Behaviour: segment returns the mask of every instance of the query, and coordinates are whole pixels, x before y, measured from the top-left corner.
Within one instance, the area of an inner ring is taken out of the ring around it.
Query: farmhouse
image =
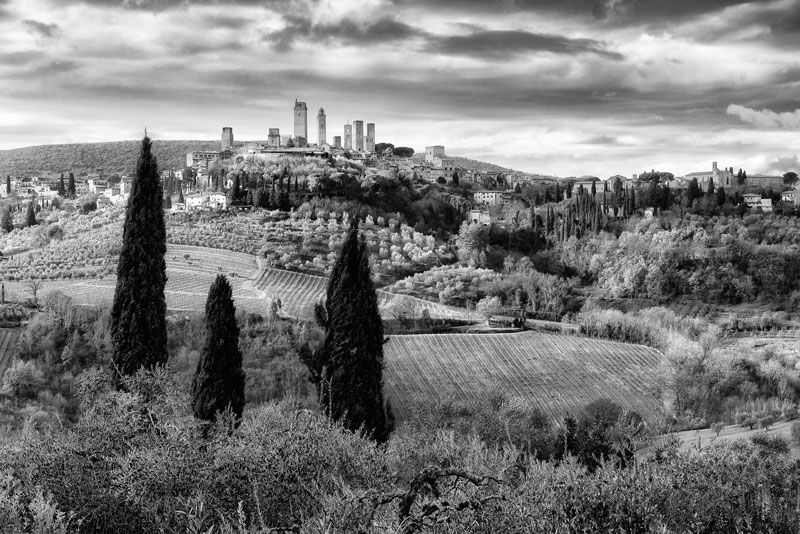
[[[792,203],[796,206],[800,205],[800,190],[786,190],[781,195],[781,201],[786,202]]]
[[[743,195],[743,199],[747,206],[751,209],[756,209],[761,208],[763,212],[768,213],[772,213],[772,199],[767,199],[761,198],[760,194],[751,193]]]

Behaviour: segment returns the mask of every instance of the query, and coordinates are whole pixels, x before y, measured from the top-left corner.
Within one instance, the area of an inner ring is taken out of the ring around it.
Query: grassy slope
[[[79,175],[88,172],[94,172],[101,168],[104,174],[125,173],[131,174],[134,170],[140,147],[140,141],[120,141],[118,142],[69,144],[59,145],[44,145],[0,151],[0,175],[24,176],[47,172],[74,172]],[[182,140],[172,141],[154,140],[153,151],[158,159],[159,167],[163,169],[175,168],[180,169],[184,167],[186,153],[195,150],[220,150],[220,141],[200,141]]]
[[[386,363],[385,386],[399,421],[408,416],[407,410],[414,400],[453,398],[460,400],[476,399],[498,389],[512,397],[522,397],[551,417],[560,418],[568,414],[576,414],[587,404],[600,398],[608,398],[644,416],[658,414],[660,406],[658,391],[661,380],[657,372],[663,356],[656,350],[641,346],[564,335],[526,332],[511,334],[460,334],[392,336],[384,346]]]
[[[707,447],[713,442],[731,441],[739,439],[749,439],[758,432],[764,432],[764,430],[755,428],[751,430],[737,425],[727,425],[717,437],[711,429],[694,430],[679,432],[674,434],[680,441],[681,450],[701,449]],[[791,453],[794,458],[800,459],[800,444],[791,441],[791,421],[783,421],[775,424],[766,432],[770,435],[786,437],[791,444]],[[641,450],[639,454],[646,456],[652,451],[652,446]]]

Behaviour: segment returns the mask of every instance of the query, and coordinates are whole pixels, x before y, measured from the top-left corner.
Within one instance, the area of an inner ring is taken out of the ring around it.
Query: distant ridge
[[[105,174],[132,174],[139,154],[140,140],[97,143],[86,143],[51,145],[44,145],[0,151],[0,176],[30,176],[42,173],[74,172],[79,175],[100,170]],[[220,141],[175,140],[153,140],[153,150],[161,169],[181,169],[185,167],[186,152],[204,150],[220,150]]]
[[[448,155],[447,157],[453,159],[456,167],[465,169],[486,172],[493,172],[502,173],[508,175],[513,175],[520,174],[537,179],[553,179],[558,180],[561,178],[550,175],[544,175],[516,170],[508,168],[498,165],[482,161],[459,156],[452,156]],[[415,153],[413,157],[421,160],[425,159],[425,153]]]

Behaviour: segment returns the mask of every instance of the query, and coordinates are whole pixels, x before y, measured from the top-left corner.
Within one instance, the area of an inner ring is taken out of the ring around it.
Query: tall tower
[[[231,127],[223,127],[222,131],[221,150],[225,150],[233,147],[234,142],[233,131]]]
[[[294,134],[295,138],[303,138],[306,142],[308,138],[307,131],[307,107],[305,102],[300,102],[296,100],[294,108]]]
[[[325,110],[321,107],[317,115],[318,127],[318,146],[322,147],[327,144],[326,129],[326,117]]]
[[[355,149],[360,152],[364,152],[364,124],[362,120],[354,121],[355,131]]]
[[[344,150],[352,150],[353,146],[352,145],[352,125],[346,124],[344,127]]]
[[[342,137],[340,136],[334,136],[333,140],[334,144],[334,148],[341,149],[342,147]]]
[[[375,152],[375,123],[367,123],[366,145],[365,148],[367,152],[371,153]]]

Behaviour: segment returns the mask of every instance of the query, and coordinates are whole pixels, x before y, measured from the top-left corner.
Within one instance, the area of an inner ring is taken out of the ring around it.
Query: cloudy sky
[[[291,133],[293,101],[298,97],[309,105],[309,137],[316,138],[315,113],[322,106],[328,113],[328,136],[340,135],[346,121],[376,122],[377,140],[422,149],[429,144],[445,144],[448,154],[477,158],[527,171],[560,175],[628,175],[653,168],[682,174],[709,168],[712,160],[753,173],[798,170],[800,150],[800,0],[744,2],[720,0],[247,0],[0,0],[0,149],[54,143],[136,139],[146,126],[153,137],[164,139],[217,139],[223,126],[232,126],[237,139],[265,139],[269,126]]]

